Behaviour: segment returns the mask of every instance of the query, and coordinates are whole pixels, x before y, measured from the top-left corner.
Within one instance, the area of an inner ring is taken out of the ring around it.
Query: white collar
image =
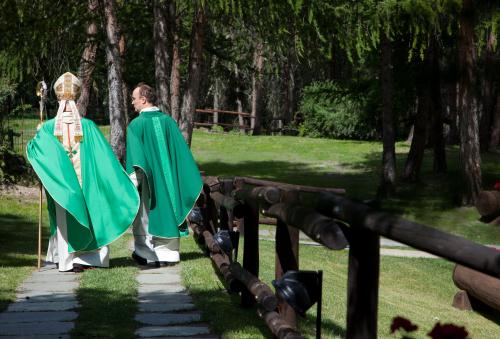
[[[157,106],[153,106],[151,107],[143,108],[140,112],[140,113],[144,112],[148,112],[159,111],[159,108]]]

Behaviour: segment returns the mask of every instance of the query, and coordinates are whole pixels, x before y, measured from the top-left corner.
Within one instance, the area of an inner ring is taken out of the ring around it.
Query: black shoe
[[[167,267],[174,266],[180,263],[179,261],[175,262],[161,261],[156,261],[155,264],[156,267]]]
[[[75,263],[74,265],[73,263],[73,272],[75,273],[79,273],[83,272],[85,268],[84,267],[82,264]]]
[[[135,250],[132,254],[132,259],[139,265],[146,266],[147,264],[147,259],[144,258],[136,254]]]

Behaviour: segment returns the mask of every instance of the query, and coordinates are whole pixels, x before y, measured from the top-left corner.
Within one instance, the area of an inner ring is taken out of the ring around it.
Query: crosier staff
[[[39,187],[39,212],[38,217],[39,221],[38,226],[38,256],[37,267],[39,271],[41,267],[41,252],[42,230],[42,184],[40,180]],[[39,102],[40,112],[40,122],[39,127],[43,122],[43,113],[46,99],[47,95],[47,87],[46,82],[42,81],[37,84],[36,91],[36,95],[41,98]]]

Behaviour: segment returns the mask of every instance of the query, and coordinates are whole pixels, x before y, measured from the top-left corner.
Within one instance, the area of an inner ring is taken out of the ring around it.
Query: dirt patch
[[[3,196],[8,196],[20,198],[30,199],[38,199],[39,195],[39,186],[32,186],[10,185],[0,185],[0,194]]]

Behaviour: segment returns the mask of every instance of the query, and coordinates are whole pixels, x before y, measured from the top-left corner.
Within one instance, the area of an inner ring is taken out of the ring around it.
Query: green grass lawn
[[[374,199],[379,181],[382,146],[381,142],[319,139],[282,136],[264,136],[254,137],[235,134],[215,134],[197,131],[194,135],[192,145],[193,153],[201,168],[207,175],[222,176],[247,176],[290,183],[327,187],[335,187],[346,188],[348,197],[365,200]],[[412,184],[401,183],[394,198],[383,202],[382,207],[408,219],[447,231],[481,243],[500,244],[500,227],[481,223],[476,209],[472,207],[459,207],[456,203],[459,190],[458,151],[456,147],[449,147],[447,156],[449,172],[446,176],[432,174],[432,154],[426,153],[422,170],[422,182]],[[500,154],[484,154],[483,159],[483,187],[493,187],[494,182],[500,181]],[[400,142],[397,146],[397,169],[402,170],[409,147],[406,143]]]
[[[20,283],[35,269],[37,264],[38,210],[38,201],[35,199],[8,197],[1,196],[0,201],[0,226],[2,233],[2,238],[0,241],[0,312],[4,310],[15,298],[15,290]],[[47,215],[44,207],[44,243],[47,244],[48,223],[46,219]]]
[[[476,313],[456,310],[451,305],[453,297],[457,290],[451,279],[453,264],[440,259],[418,259],[382,257],[380,278],[378,338],[389,338],[392,318],[399,315],[410,319],[420,327],[416,338],[424,338],[436,322],[457,324],[466,327],[472,338],[496,338],[500,332],[499,326],[492,321]],[[245,338],[272,337],[264,322],[257,317],[254,309],[247,310],[239,308],[239,297],[227,293],[220,281],[214,273],[209,259],[205,257],[191,238],[182,241],[183,278],[194,298],[197,307],[204,311],[204,318],[213,325],[216,332],[222,334],[224,338]],[[347,276],[347,251],[334,252],[318,246],[301,246],[300,251],[300,268],[306,270],[324,270],[322,321],[323,338],[341,338],[345,337]],[[274,243],[269,241],[260,241],[260,279],[270,285],[274,276]],[[306,319],[298,318],[299,329],[307,337],[314,337],[316,306],[306,313]]]
[[[218,134],[196,131],[193,140],[193,153],[200,166],[208,175],[227,176],[246,176],[307,185],[346,188],[348,196],[361,199],[373,199],[378,184],[381,147],[380,142],[363,142],[272,136],[252,137],[235,134]],[[399,315],[407,317],[420,326],[418,338],[424,337],[436,321],[456,323],[467,327],[473,338],[495,338],[500,331],[497,324],[472,312],[460,312],[450,307],[455,290],[451,278],[452,264],[439,259],[416,259],[383,257],[381,264],[379,311],[379,338],[388,337],[389,325],[392,317]],[[451,146],[448,151],[449,174],[445,177],[432,175],[430,154],[426,154],[421,183],[400,185],[395,198],[384,202],[383,207],[404,217],[483,243],[500,244],[500,227],[480,223],[475,208],[456,207],[455,203],[458,190],[457,149]],[[127,244],[128,238],[124,237],[112,245],[112,269],[87,271],[83,274],[78,296],[82,307],[72,337],[83,337],[87,334],[97,337],[131,337],[137,325],[132,317],[136,309],[136,285],[134,277],[137,271],[130,259]],[[223,334],[225,338],[245,338],[272,337],[263,321],[256,316],[255,310],[240,310],[237,296],[227,294],[214,273],[209,261],[196,246],[190,236],[182,241],[182,276],[197,304],[217,333]],[[4,233],[0,246],[0,311],[14,298],[14,290],[36,265],[37,200],[1,196],[0,201],[0,224]],[[323,331],[326,338],[342,337],[345,332],[347,256],[345,251],[332,252],[322,248],[305,246],[300,249],[300,265],[302,269],[324,269]],[[260,277],[269,284],[274,274],[274,243],[261,240]],[[500,180],[500,154],[483,155],[483,174],[485,188]],[[314,335],[314,311],[309,311],[305,320],[299,320],[300,329],[308,336]],[[397,143],[398,169],[402,168],[409,147],[403,143]],[[44,250],[46,246],[48,224],[44,210],[45,225]]]

